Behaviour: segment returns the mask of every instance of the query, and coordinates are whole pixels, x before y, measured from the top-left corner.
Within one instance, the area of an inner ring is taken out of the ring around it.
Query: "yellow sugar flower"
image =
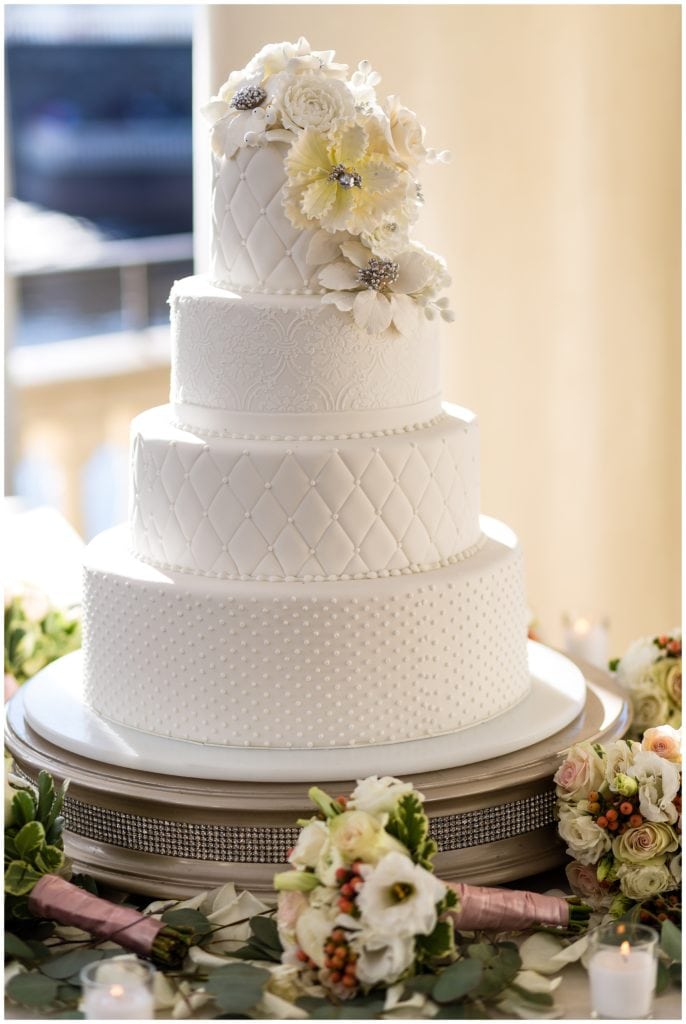
[[[347,124],[328,137],[311,127],[306,128],[293,143],[286,159],[287,181],[283,191],[284,210],[294,226],[309,229],[318,224],[327,231],[333,232],[345,230],[354,235],[371,231],[381,222],[397,212],[399,218],[407,186],[407,172],[378,147],[378,135],[371,145],[369,132],[360,124]]]

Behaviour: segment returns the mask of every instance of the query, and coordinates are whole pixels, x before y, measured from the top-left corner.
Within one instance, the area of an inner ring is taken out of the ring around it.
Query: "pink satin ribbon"
[[[154,940],[163,926],[162,922],[132,909],[114,904],[95,896],[55,875],[45,875],[37,882],[32,891],[28,903],[29,911],[34,916],[78,927],[100,940],[109,939],[142,956],[150,956]]]
[[[448,886],[459,896],[459,909],[449,912],[457,929],[469,931],[484,929],[507,931],[523,930],[538,924],[558,926],[567,926],[569,919],[569,907],[566,901],[560,898],[524,891],[473,886],[460,883],[446,882]]]

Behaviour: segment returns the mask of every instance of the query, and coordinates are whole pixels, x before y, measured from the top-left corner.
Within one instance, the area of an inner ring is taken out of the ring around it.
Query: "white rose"
[[[642,750],[636,756],[627,773],[638,781],[639,809],[644,818],[652,822],[668,822],[673,825],[679,816],[674,802],[680,787],[680,772],[679,767],[650,750]]]
[[[285,949],[292,947],[295,943],[295,928],[300,915],[308,908],[309,902],[306,894],[296,891],[279,892],[276,918],[279,936]]]
[[[567,853],[573,858],[586,865],[596,863],[604,853],[610,849],[611,841],[607,833],[589,816],[585,814],[576,814],[571,809],[566,812],[562,811],[559,824],[559,834],[567,844]]]
[[[568,750],[564,761],[555,774],[554,779],[557,789],[557,795],[560,800],[572,801],[587,797],[589,792],[598,790],[604,780],[605,766],[604,762],[590,743],[575,744]]]
[[[311,126],[323,134],[327,133],[340,121],[352,120],[355,113],[353,96],[345,84],[337,79],[328,79],[316,74],[301,74],[286,78],[281,88],[274,98],[274,105],[280,113],[283,126],[290,130],[302,130]]]
[[[652,638],[642,638],[632,643],[620,660],[616,671],[617,679],[625,688],[630,689],[645,677],[659,652]]]
[[[319,967],[323,967],[325,958],[324,947],[333,928],[332,916],[325,909],[309,907],[298,916],[295,927],[295,934],[298,945]]]
[[[662,725],[645,731],[641,743],[642,751],[651,751],[664,759],[676,764],[681,764],[681,731],[668,725]]]
[[[630,688],[630,695],[633,714],[633,728],[639,733],[651,727],[657,726],[666,721],[669,715],[669,702],[664,690],[656,685],[655,681],[650,678],[645,678]]]
[[[622,864],[617,872],[621,890],[629,899],[640,900],[649,898],[674,887],[674,880],[666,864],[661,860],[657,859],[640,865]]]
[[[371,776],[358,782],[348,803],[348,809],[361,810],[376,817],[389,816],[395,809],[401,797],[413,791],[413,785],[389,776],[383,777]],[[423,795],[417,794],[422,801]]]
[[[387,833],[380,822],[375,817],[360,810],[344,811],[329,821],[329,835],[331,844],[348,863],[359,859],[368,863],[375,863],[382,858],[390,851],[396,851],[406,856],[408,850],[396,839]]]
[[[669,869],[677,888],[681,886],[682,872],[682,853],[680,851],[669,860]]]
[[[318,862],[328,838],[328,830],[326,824],[319,820],[313,820],[302,829],[295,846],[288,857],[288,861],[299,871],[309,867],[314,868]]]
[[[612,790],[614,786],[614,780],[617,775],[626,775],[634,760],[634,751],[638,751],[639,747],[635,743],[633,746],[624,740],[617,740],[605,746],[605,779]]]
[[[410,936],[377,935],[372,932],[361,931],[356,933],[351,940],[351,946],[358,955],[356,976],[361,984],[370,988],[376,985],[391,985],[409,969],[414,959],[414,938]]]
[[[395,852],[387,854],[373,869],[367,865],[360,868],[364,883],[358,891],[357,904],[363,927],[385,935],[408,936],[432,933],[437,921],[436,904],[445,896],[446,886],[432,874],[420,866],[414,864],[408,856]]]

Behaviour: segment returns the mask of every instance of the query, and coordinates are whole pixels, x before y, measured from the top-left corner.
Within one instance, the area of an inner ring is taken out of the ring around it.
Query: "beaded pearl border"
[[[303,442],[310,441],[340,441],[378,438],[405,434],[423,430],[440,424],[450,419],[446,413],[442,413],[428,420],[398,427],[367,431],[338,434],[305,434],[301,435],[287,434],[254,434],[204,428],[175,419],[171,421],[172,427],[204,437],[216,439],[237,440]]]

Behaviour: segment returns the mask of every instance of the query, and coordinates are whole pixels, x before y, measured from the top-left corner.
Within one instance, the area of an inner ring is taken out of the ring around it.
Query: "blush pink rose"
[[[598,910],[609,907],[612,898],[609,894],[607,886],[598,881],[595,865],[584,865],[577,861],[573,861],[565,866],[565,871],[572,891],[590,905],[594,910]]]
[[[557,795],[560,800],[567,801],[573,801],[587,798],[589,792],[598,790],[604,779],[604,762],[590,743],[575,745],[568,750],[566,758],[554,776],[554,781],[557,787]]]
[[[645,731],[641,744],[642,750],[651,751],[666,760],[676,764],[681,764],[681,731],[667,725],[651,728]]]

